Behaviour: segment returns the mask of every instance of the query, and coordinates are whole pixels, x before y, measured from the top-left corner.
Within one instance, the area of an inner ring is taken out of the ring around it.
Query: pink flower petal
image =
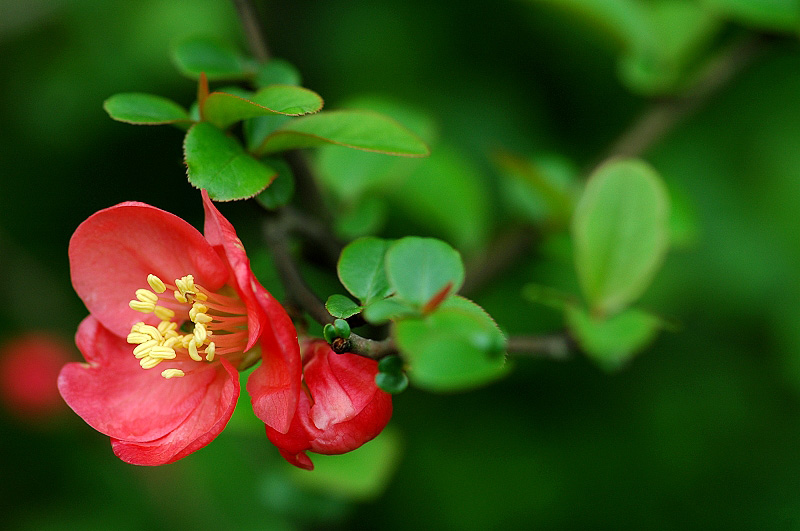
[[[258,300],[267,316],[266,327],[261,337],[262,363],[250,376],[247,383],[247,390],[250,395],[254,412],[265,424],[280,433],[285,433],[289,430],[301,393],[302,373],[300,351],[296,330],[288,315],[279,303],[264,290]]]
[[[70,240],[69,255],[72,280],[74,288],[89,310],[109,330],[119,336],[125,337],[133,324],[139,321],[155,322],[155,318],[129,309],[128,304],[137,289],[147,287],[147,275],[152,273],[169,282],[191,273],[198,284],[213,291],[225,284],[229,275],[228,268],[206,240],[197,230],[177,216],[143,203],[127,202],[100,211],[91,216],[78,227]]]
[[[264,324],[266,317],[258,301],[258,292],[265,289],[258,283],[250,268],[250,263],[245,250],[232,225],[216,208],[205,190],[201,190],[206,216],[204,230],[205,236],[208,242],[217,249],[231,267],[238,294],[245,304],[248,316],[248,342],[245,350],[252,348],[257,342]]]
[[[159,367],[148,370],[142,369],[132,353],[132,346],[105,328],[94,316],[89,316],[80,324],[75,341],[88,363],[70,363],[64,366],[58,378],[58,388],[67,404],[93,428],[114,438],[134,442],[144,442],[162,438],[187,421],[205,401],[209,400],[209,387],[217,377],[215,367],[207,365],[188,373],[196,367],[186,368],[186,377],[167,380],[161,376]],[[186,362],[187,367],[195,362]]]
[[[112,447],[115,454],[125,462],[138,465],[160,465],[174,462],[207,445],[222,431],[232,416],[239,393],[238,373],[227,360],[221,358],[221,365],[226,370],[216,370],[214,379],[205,389],[205,394],[200,404],[178,427],[165,436],[155,441],[139,443],[112,439]]]

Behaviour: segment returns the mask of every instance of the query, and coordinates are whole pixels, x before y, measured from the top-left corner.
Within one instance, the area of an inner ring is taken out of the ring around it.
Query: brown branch
[[[268,60],[270,56],[269,50],[264,35],[254,4],[251,0],[233,0],[235,6],[247,38],[249,48],[251,52],[260,62],[264,62]]]
[[[671,132],[678,124],[700,108],[710,97],[721,89],[753,60],[764,47],[765,37],[757,35],[751,35],[730,46],[701,70],[686,90],[680,95],[657,102],[647,110],[622,133],[612,144],[604,160],[616,157],[632,157],[641,156]]]
[[[509,355],[517,357],[526,357],[547,358],[553,360],[562,361],[570,358],[570,353],[575,350],[575,346],[571,338],[564,333],[558,334],[535,336],[513,336],[508,339],[507,346],[507,351]]]

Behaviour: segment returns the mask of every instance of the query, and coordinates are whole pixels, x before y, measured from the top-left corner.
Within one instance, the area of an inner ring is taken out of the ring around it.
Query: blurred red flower
[[[40,419],[50,416],[64,408],[63,401],[58,393],[57,384],[58,375],[61,367],[71,359],[72,349],[62,341],[43,333],[27,333],[0,346],[0,398],[8,411],[23,419],[29,418]]]

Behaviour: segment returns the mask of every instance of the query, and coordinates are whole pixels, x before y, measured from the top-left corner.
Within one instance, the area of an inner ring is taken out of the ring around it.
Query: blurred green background
[[[43,419],[22,415],[11,406],[0,407],[0,527],[11,529],[292,529],[299,528],[606,529],[800,529],[800,292],[798,288],[800,177],[800,6],[795,2],[628,0],[460,2],[304,1],[259,3],[273,55],[290,60],[331,110],[361,95],[387,97],[416,107],[436,124],[438,135],[479,192],[477,237],[463,236],[459,214],[399,206],[391,211],[382,235],[429,234],[447,237],[470,258],[481,256],[490,237],[519,222],[510,209],[494,155],[501,149],[527,157],[553,157],[575,168],[590,168],[650,102],[678,91],[697,69],[731,43],[757,32],[771,37],[758,55],[705,104],[643,155],[663,176],[687,220],[686,241],[671,252],[642,304],[681,323],[678,331],[663,334],[624,370],[609,375],[579,355],[565,362],[516,358],[511,376],[482,390],[446,396],[410,390],[396,397],[391,430],[351,463],[329,469],[332,480],[314,479],[284,463],[249,410],[247,395],[228,429],[210,445],[178,463],[158,468],[130,467],[113,456],[108,441],[64,407]],[[206,33],[245,46],[234,8],[222,0],[107,2],[87,0],[0,0],[0,266],[6,299],[0,310],[0,338],[4,342],[30,331],[42,331],[69,341],[86,312],[70,285],[66,245],[74,228],[93,212],[124,200],[146,201],[201,225],[200,195],[186,183],[178,129],[137,127],[110,121],[100,105],[112,93],[138,91],[162,94],[189,106],[196,88],[170,65],[169,47],[182,37]],[[510,334],[552,332],[564,326],[560,312],[524,300],[521,287],[530,282],[576,291],[573,266],[555,238],[535,247],[506,274],[472,294]],[[265,285],[278,291],[263,250],[252,205],[223,205],[261,271]],[[331,275],[311,269],[321,295],[333,288]]]

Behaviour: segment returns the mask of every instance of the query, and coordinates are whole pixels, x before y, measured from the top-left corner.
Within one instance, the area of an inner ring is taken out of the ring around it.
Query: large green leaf
[[[322,107],[323,101],[321,97],[313,91],[300,87],[289,85],[271,85],[256,92],[251,99],[246,99],[239,96],[222,92],[212,92],[205,101],[203,109],[203,115],[204,119],[222,129],[238,121],[259,116],[281,114],[281,115],[298,116],[319,111]]]
[[[397,321],[393,328],[393,336],[408,365],[408,375],[412,383],[418,387],[434,391],[451,391],[469,389],[483,385],[500,377],[505,373],[505,339],[493,320],[476,304],[460,297],[451,297],[438,309],[425,318],[410,318]]]
[[[407,237],[394,242],[386,253],[386,275],[392,289],[398,298],[415,306],[422,307],[449,285],[451,293],[456,293],[463,284],[465,273],[464,266],[459,253],[445,242],[431,238]]]
[[[337,267],[338,275],[341,282],[350,293],[366,304],[372,301],[384,298],[392,292],[387,280],[385,270],[385,254],[392,242],[374,237],[365,237],[354,241],[345,247],[340,256]]]
[[[584,352],[606,370],[615,370],[628,361],[652,341],[661,326],[661,321],[656,317],[643,311],[632,308],[606,319],[593,318],[585,309],[575,305],[568,305],[565,310],[567,325]]]
[[[290,121],[266,137],[263,142],[256,150],[256,154],[265,154],[300,148],[314,147],[329,144],[335,144],[362,150],[401,156],[428,156],[429,150],[425,143],[414,134],[390,118],[373,112],[340,110],[324,112]]]
[[[632,159],[611,162],[601,167],[592,175],[576,208],[572,222],[576,268],[583,292],[596,312],[609,314],[619,311],[643,293],[663,260],[669,242],[669,201],[665,187],[655,170],[644,162]]]
[[[140,125],[149,125],[172,124],[182,122],[191,122],[191,119],[185,109],[171,100],[160,96],[142,93],[120,93],[112,96],[103,102],[103,107],[112,119],[123,122]]]
[[[474,251],[481,248],[488,238],[491,211],[490,200],[491,195],[484,176],[469,157],[450,146],[439,145],[429,158],[422,160],[392,193],[391,198],[396,210],[427,229],[433,235],[446,239],[465,252]]]
[[[250,61],[232,46],[206,37],[192,37],[178,43],[173,50],[173,59],[180,72],[190,78],[197,79],[201,73],[205,73],[209,80],[233,80],[245,78],[252,74],[253,66]]]
[[[224,201],[249,198],[254,196],[266,188],[277,175],[276,171],[247,154],[239,143],[211,124],[205,123],[197,123],[189,130],[184,141],[184,153],[190,183],[195,187],[207,190],[211,198],[217,201]]]

